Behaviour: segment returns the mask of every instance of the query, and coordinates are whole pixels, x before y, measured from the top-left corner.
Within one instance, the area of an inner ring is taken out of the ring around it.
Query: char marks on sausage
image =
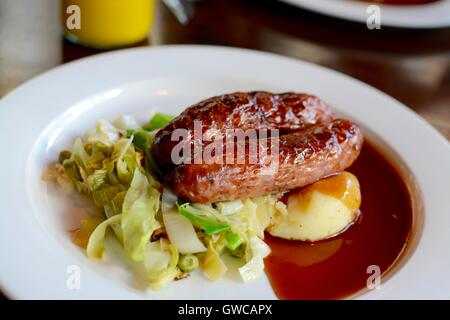
[[[171,158],[171,151],[178,141],[171,141],[172,133],[177,129],[187,129],[190,136],[194,138],[194,121],[200,121],[202,134],[209,129],[215,130],[225,138],[227,129],[239,129],[243,130],[254,129],[279,129],[282,134],[297,131],[313,125],[332,121],[334,117],[332,112],[321,99],[311,95],[291,92],[276,94],[260,91],[246,93],[242,92],[227,94],[210,98],[191,106],[157,133],[152,148],[152,155],[161,170],[166,174],[174,168]],[[203,142],[191,139],[191,148],[194,143],[203,144]]]
[[[246,156],[244,163],[239,164],[236,158],[231,164],[189,164],[176,166],[174,170],[166,177],[165,181],[179,196],[191,202],[208,203],[218,201],[240,199],[265,195],[273,192],[284,191],[304,186],[313,183],[326,176],[343,171],[353,163],[359,155],[363,141],[363,136],[359,127],[350,121],[346,120],[335,120],[326,124],[318,124],[303,130],[283,135],[279,139],[278,152],[274,152],[277,145],[273,140],[267,141],[267,152],[254,163]],[[249,142],[246,142],[246,154],[248,154]],[[238,156],[232,149],[234,158]]]

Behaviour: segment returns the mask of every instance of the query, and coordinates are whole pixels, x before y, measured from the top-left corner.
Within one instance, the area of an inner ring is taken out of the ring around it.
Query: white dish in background
[[[100,118],[112,119],[124,113],[135,115],[141,121],[146,121],[154,111],[177,114],[190,104],[213,95],[240,90],[303,91],[318,95],[337,110],[360,124],[367,133],[373,132],[380,141],[397,155],[413,174],[423,194],[425,222],[421,239],[407,262],[382,285],[382,289],[364,293],[360,298],[372,299],[415,298],[449,298],[450,242],[450,197],[446,196],[450,187],[450,144],[421,118],[397,101],[369,86],[342,74],[308,63],[276,55],[240,49],[202,46],[165,46],[119,51],[100,55],[63,65],[26,83],[0,101],[0,163],[1,173],[0,194],[2,210],[0,216],[0,286],[5,293],[14,298],[51,299],[103,298],[124,299],[269,299],[276,298],[266,277],[246,284],[235,281],[232,275],[213,284],[201,275],[195,275],[188,280],[175,282],[158,292],[141,291],[132,280],[132,274],[113,253],[102,263],[89,261],[82,250],[73,244],[67,231],[78,223],[83,212],[75,210],[68,215],[67,207],[73,206],[73,200],[56,196],[54,189],[40,179],[45,167],[56,158],[60,149],[70,146],[74,138],[93,127]],[[77,264],[81,269],[81,290],[68,290],[66,283],[68,278],[67,267]]]
[[[363,23],[365,24],[369,15],[366,11],[369,5],[378,5],[381,10],[381,26],[399,27],[406,28],[438,28],[450,26],[450,0],[442,0],[432,3],[420,5],[385,5],[367,2],[361,2],[353,0],[279,0],[290,4],[296,6],[330,16]]]

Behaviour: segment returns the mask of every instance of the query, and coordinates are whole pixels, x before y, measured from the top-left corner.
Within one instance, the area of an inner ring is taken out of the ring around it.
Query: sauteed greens
[[[150,150],[155,133],[160,128],[165,126],[173,117],[165,114],[156,114],[146,125],[140,126],[131,116],[122,116],[113,123],[103,120],[98,123],[95,130],[84,137],[76,139],[71,150],[65,150],[60,153],[59,160],[45,175],[44,179],[55,181],[67,191],[80,193],[91,198],[96,207],[100,208],[103,214],[102,218],[93,217],[80,222],[80,227],[74,234],[74,242],[85,249],[89,259],[101,259],[105,253],[104,241],[109,229],[121,244],[128,259],[142,264],[146,271],[149,287],[156,291],[175,279],[181,279],[197,269],[201,269],[210,280],[215,281],[222,277],[227,271],[228,267],[223,258],[227,254],[241,261],[239,272],[244,282],[261,276],[264,269],[263,259],[271,251],[263,241],[264,231],[273,216],[287,214],[285,205],[278,201],[279,196],[273,195],[239,201],[232,201],[209,204],[184,203],[170,190],[163,187],[159,180],[161,175],[151,156]]]

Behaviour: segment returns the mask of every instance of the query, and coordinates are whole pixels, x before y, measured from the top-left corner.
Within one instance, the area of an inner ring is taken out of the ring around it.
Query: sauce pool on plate
[[[265,241],[271,248],[272,252],[265,260],[266,272],[276,295],[281,299],[338,299],[347,297],[366,287],[368,277],[373,274],[373,270],[367,269],[371,266],[378,266],[382,274],[390,268],[401,254],[410,236],[412,224],[412,207],[411,198],[405,183],[394,167],[370,143],[365,142],[359,157],[353,165],[347,170],[357,176],[360,183],[362,198],[361,213],[358,219],[348,230],[333,238],[314,243],[288,240],[273,237],[266,232]]]

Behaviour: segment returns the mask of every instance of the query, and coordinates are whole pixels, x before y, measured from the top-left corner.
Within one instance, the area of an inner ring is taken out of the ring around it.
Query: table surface
[[[195,17],[185,26],[180,25],[171,13],[158,1],[157,6],[155,24],[147,40],[138,45],[147,46],[166,44],[205,44],[241,47],[273,52],[312,62],[343,72],[361,80],[383,91],[404,103],[425,118],[450,140],[450,28],[426,30],[396,29],[384,27],[380,30],[368,30],[365,25],[331,18],[299,9],[275,0],[203,0],[195,4]],[[25,81],[46,70],[66,62],[102,52],[77,46],[64,40],[61,35],[58,0],[0,0],[0,98]]]

